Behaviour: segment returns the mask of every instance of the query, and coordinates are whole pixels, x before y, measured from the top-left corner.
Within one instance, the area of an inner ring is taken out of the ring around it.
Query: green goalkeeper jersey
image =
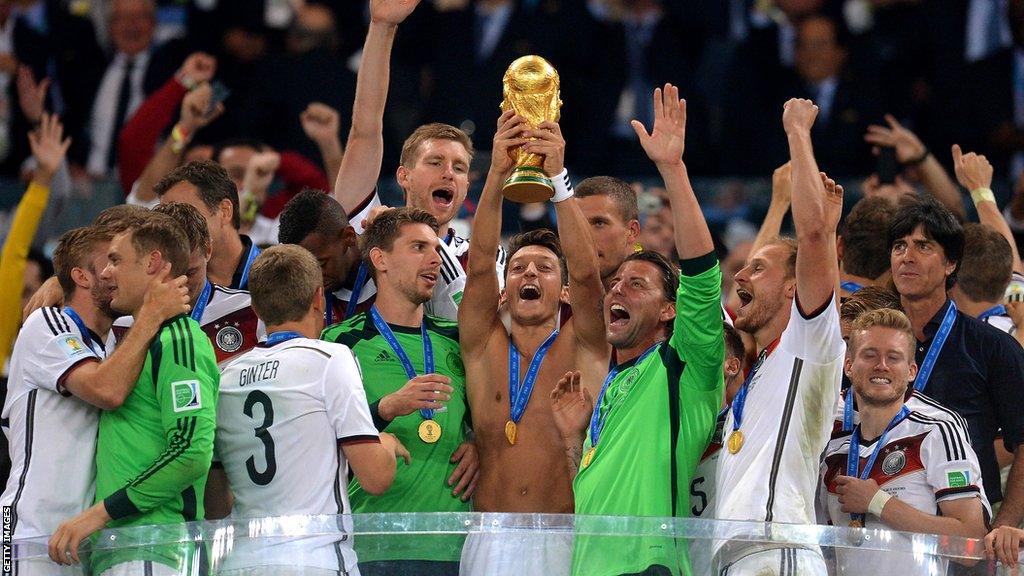
[[[723,401],[724,338],[720,296],[721,273],[712,253],[704,257],[683,261],[676,301],[676,314],[671,335],[646,356],[616,366],[617,372],[601,399],[599,411],[605,422],[587,466],[583,464],[574,482],[576,522],[572,573],[577,576],[608,576],[640,572],[653,565],[665,566],[674,574],[689,574],[685,541],[662,537],[586,536],[582,534],[607,527],[596,525],[582,515],[667,517],[688,515],[688,489],[691,477],[714,430],[717,412]],[[586,454],[592,447],[589,433],[583,447]]]
[[[99,424],[96,460],[96,502],[103,501],[112,520],[107,528],[160,524],[176,524],[204,519],[203,498],[207,476],[212,459],[219,377],[215,354],[209,340],[196,321],[185,315],[180,315],[164,323],[151,344],[135,387],[120,408],[102,413]],[[93,571],[98,574],[111,565],[130,560],[153,560],[178,568],[186,560],[179,550],[141,549],[93,556]]]

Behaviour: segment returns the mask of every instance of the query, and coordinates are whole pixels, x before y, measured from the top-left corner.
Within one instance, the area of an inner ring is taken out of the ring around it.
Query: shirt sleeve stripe
[[[196,426],[197,418],[193,416],[188,418],[178,418],[177,429],[165,450],[149,468],[129,483],[129,486],[137,486],[155,474],[161,469],[180,456],[190,447]]]
[[[339,439],[338,440],[338,444],[342,446],[371,443],[375,443],[379,444],[380,442],[379,436],[367,435],[357,435]]]

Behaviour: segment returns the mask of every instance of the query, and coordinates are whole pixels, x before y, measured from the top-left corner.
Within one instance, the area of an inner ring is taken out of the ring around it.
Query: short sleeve
[[[30,368],[26,373],[31,375],[31,383],[35,387],[65,394],[63,382],[74,367],[85,361],[99,361],[100,359],[87,344],[72,320],[56,308],[45,307],[32,312],[19,334],[19,341],[23,338],[28,339],[18,345],[24,355],[24,359]]]
[[[359,367],[351,351],[347,346],[334,353],[325,371],[324,388],[324,396],[328,418],[335,432],[336,438],[343,444],[349,444],[379,441],[379,435],[371,416],[364,389]]]
[[[937,502],[977,496],[982,495],[982,474],[977,457],[972,448],[968,439],[958,428],[947,422],[938,421],[922,442],[921,455],[926,472],[927,480],[933,491]]]
[[[822,365],[831,363],[844,356],[846,347],[841,333],[839,313],[835,301],[835,294],[822,308],[804,315],[799,308],[796,297],[791,306],[789,323],[783,333],[779,346],[790,354],[809,363]]]
[[[348,215],[349,223],[354,229],[357,235],[362,235],[364,231],[362,221],[367,218],[374,208],[383,205],[376,187],[372,193],[358,206]]]

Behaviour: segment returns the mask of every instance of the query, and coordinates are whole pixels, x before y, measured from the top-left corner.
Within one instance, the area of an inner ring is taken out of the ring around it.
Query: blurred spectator
[[[117,164],[117,138],[122,127],[147,96],[167,80],[181,61],[180,45],[173,43],[158,48],[153,45],[153,36],[156,24],[156,8],[153,0],[114,0],[109,7],[109,29],[114,52],[95,91],[88,133],[88,154],[85,160],[88,173],[95,178],[109,178]]]
[[[255,73],[259,79],[240,103],[238,114],[239,135],[258,139],[277,149],[295,150],[310,160],[319,162],[321,152],[306,135],[297,119],[311,102],[321,102],[342,113],[340,130],[347,134],[349,127],[355,87],[355,76],[347,67],[340,51],[336,23],[332,12],[324,5],[310,4],[297,9],[285,39],[286,52],[268,59]]]
[[[1012,335],[1015,331],[1013,323],[1003,305],[1006,289],[1011,280],[1013,260],[1012,253],[1007,242],[1000,233],[982,224],[976,223],[966,223],[964,227],[964,253],[956,283],[949,293],[961,311],[969,315]]]
[[[841,229],[837,247],[840,260],[841,290],[844,298],[858,292],[865,286],[881,286],[888,282],[889,275],[887,234],[890,222],[896,210],[895,204],[886,198],[864,198],[856,204],[841,224]]]

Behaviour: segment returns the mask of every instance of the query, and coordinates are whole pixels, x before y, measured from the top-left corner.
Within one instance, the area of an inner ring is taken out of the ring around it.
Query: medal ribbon
[[[305,337],[301,334],[294,331],[282,331],[269,334],[266,340],[265,345],[269,347],[292,339]]]
[[[370,316],[376,328],[380,334],[387,342],[400,361],[409,379],[415,378],[417,374],[410,359],[403,349],[393,331],[381,316],[375,305],[370,308]],[[434,373],[434,361],[431,341],[427,332],[424,320],[421,324],[421,334],[424,360],[425,374]],[[420,409],[420,414],[426,420],[433,420],[435,409]]]
[[[885,445],[887,437],[891,430],[906,418],[910,411],[906,406],[902,406],[900,411],[891,420],[877,441],[872,453],[868,459],[863,470],[859,470],[860,450],[860,425],[854,427],[850,439],[847,462],[847,476],[855,477],[865,481],[868,477],[881,450]],[[851,520],[863,522],[865,514],[851,513]]]
[[[749,390],[749,386],[758,370],[766,359],[778,344],[779,339],[777,339],[763,349],[732,401],[731,408],[734,420],[732,428],[734,432],[740,429],[742,421],[742,417],[746,399]]]
[[[190,315],[193,320],[200,322],[211,297],[212,291],[212,284],[208,279]]]
[[[858,283],[851,281],[845,281],[840,284],[840,286],[842,289],[853,294],[865,287]]]
[[[979,315],[978,319],[982,321],[986,321],[989,317],[994,316],[1002,316],[1007,314],[1006,307],[1001,304],[992,307],[986,310]]]
[[[941,350],[950,333],[956,318],[957,313],[957,309],[954,302],[950,300],[949,305],[938,330],[931,344],[914,382],[914,388],[919,391],[923,391],[927,384]]]
[[[534,354],[524,379],[520,385],[519,373],[520,361],[519,352],[510,338],[509,349],[509,383],[510,419],[517,424],[520,420],[530,399],[539,370],[545,356],[560,331],[556,328],[543,342]]]
[[[358,268],[357,275],[346,306],[345,319],[351,318],[355,313],[361,293],[368,280],[369,274],[365,262],[362,262]],[[337,299],[333,292],[325,294],[326,310],[325,316],[327,326],[334,324],[334,303]]]
[[[63,309],[63,313],[70,317],[79,329],[84,342],[94,354],[94,355],[99,356],[94,347],[92,338],[89,330],[80,316],[69,306],[65,306]]]
[[[239,283],[239,289],[247,289],[249,274],[252,264],[261,251],[253,242],[250,248],[242,273]]]
[[[609,372],[603,384],[599,395],[596,400],[590,424],[590,436],[592,448],[596,447],[606,419],[611,410],[611,406],[602,415],[601,408],[605,395],[610,384],[618,374],[620,368],[615,365]],[[649,355],[657,349],[662,342],[657,342],[650,347],[639,356],[633,364],[633,366],[637,366]]]

